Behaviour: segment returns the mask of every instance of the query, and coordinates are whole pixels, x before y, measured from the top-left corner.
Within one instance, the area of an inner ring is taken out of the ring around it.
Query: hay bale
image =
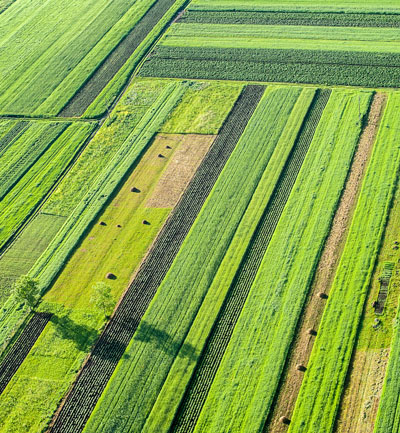
[[[284,416],[281,416],[279,420],[282,424],[289,425],[291,421],[290,420],[290,419]]]
[[[137,188],[135,187],[132,187],[131,190],[131,192],[138,193],[142,192]]]
[[[120,228],[123,227],[119,224],[117,224],[116,227]]]
[[[172,147],[168,145],[166,145],[166,149],[172,149]]]
[[[146,220],[144,220],[143,219],[142,224],[146,225],[150,225],[150,222]]]
[[[299,372],[304,372],[306,371],[306,367],[305,366],[301,364],[297,364],[296,366],[296,370],[301,371]]]
[[[107,279],[115,280],[117,278],[115,274],[111,273],[107,273],[106,276]]]
[[[165,156],[160,153],[159,155],[158,153],[158,157],[161,158],[165,158]]]
[[[322,292],[319,292],[318,295],[319,298],[323,299],[327,299],[328,297],[328,295]]]
[[[317,333],[314,329],[310,328],[307,330],[307,334],[310,335],[316,336],[317,334]]]
[[[101,226],[106,226],[107,224],[103,221],[102,221],[98,224]]]

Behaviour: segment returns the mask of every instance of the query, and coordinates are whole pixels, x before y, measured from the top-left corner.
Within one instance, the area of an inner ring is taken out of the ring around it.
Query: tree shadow
[[[152,325],[142,320],[138,329],[134,337],[136,340],[149,343],[153,343],[160,349],[169,355],[176,356],[183,358],[187,358],[193,362],[197,361],[199,357],[195,347],[187,343],[182,344],[178,341],[174,340],[167,332],[157,329]]]
[[[88,351],[92,345],[98,335],[98,331],[94,328],[84,324],[80,324],[75,322],[67,315],[53,315],[52,320],[55,326],[56,335],[60,338],[64,340],[69,340],[74,343],[78,350],[83,351]]]

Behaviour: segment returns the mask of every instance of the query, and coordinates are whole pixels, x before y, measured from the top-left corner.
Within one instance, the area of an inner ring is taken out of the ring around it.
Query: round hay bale
[[[166,145],[166,149],[172,149],[172,147],[168,145]]]
[[[102,221],[98,224],[101,226],[106,226],[107,224],[103,221]]]
[[[119,224],[117,224],[116,227],[120,228],[123,227]]]
[[[310,335],[316,336],[317,334],[317,333],[314,329],[310,328],[307,330],[307,334]]]
[[[282,424],[289,425],[290,423],[290,419],[284,416],[282,416],[281,418],[280,416],[280,421]]]
[[[111,273],[107,273],[106,276],[107,279],[115,280],[117,278],[115,274]]]
[[[146,220],[144,220],[143,219],[142,224],[146,225],[150,225],[150,222]]]
[[[142,192],[137,188],[135,187],[132,187],[131,190],[131,192],[138,193]]]
[[[323,299],[327,299],[328,297],[328,295],[322,292],[319,292],[318,295],[319,298]]]
[[[299,372],[304,372],[306,371],[306,367],[305,366],[301,364],[297,364],[296,366],[296,370],[301,371]]]
[[[165,158],[163,154],[162,156],[161,152],[159,155],[158,153],[158,157],[161,158]]]

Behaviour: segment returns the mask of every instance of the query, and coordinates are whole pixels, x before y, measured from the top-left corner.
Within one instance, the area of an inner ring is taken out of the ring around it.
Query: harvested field
[[[82,431],[91,413],[132,336],[158,287],[168,270],[185,237],[231,153],[256,107],[264,91],[263,86],[247,86],[244,90],[225,123],[219,135],[207,154],[171,216],[166,223],[119,305],[114,315],[96,344],[88,361],[84,366],[75,383],[55,418],[49,432],[77,433]]]
[[[146,206],[152,208],[172,208],[176,205],[178,201],[208,150],[216,136],[188,134],[189,135],[174,136],[162,135],[158,137],[165,143],[165,147],[168,146],[173,149],[178,143],[179,148],[174,154],[167,168],[159,180],[150,198],[146,203]],[[163,152],[168,153],[168,148]]]
[[[372,103],[367,122],[357,148],[342,197],[334,218],[329,236],[326,242],[315,276],[308,303],[301,320],[290,356],[287,362],[286,370],[281,384],[272,415],[265,430],[269,433],[283,433],[288,429],[279,420],[282,414],[291,417],[303,377],[297,370],[297,364],[303,364],[307,366],[315,338],[307,332],[308,328],[317,330],[327,301],[318,296],[322,293],[328,295],[344,245],[349,227],[358,198],[361,185],[366,168],[373,146],[379,126],[381,117],[386,103],[386,96],[382,94],[376,94]]]

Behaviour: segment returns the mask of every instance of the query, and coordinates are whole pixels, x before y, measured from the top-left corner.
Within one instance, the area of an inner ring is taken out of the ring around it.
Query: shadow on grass
[[[187,343],[182,344],[179,342],[174,340],[173,337],[164,331],[156,328],[152,325],[144,321],[142,321],[134,337],[136,340],[155,344],[157,348],[172,356],[178,356],[182,358],[187,358],[193,362],[197,361],[199,357],[195,347]]]
[[[57,336],[62,339],[72,341],[79,351],[88,351],[92,345],[98,334],[98,331],[94,328],[84,324],[80,324],[75,322],[67,315],[53,315],[52,322],[54,323]]]

